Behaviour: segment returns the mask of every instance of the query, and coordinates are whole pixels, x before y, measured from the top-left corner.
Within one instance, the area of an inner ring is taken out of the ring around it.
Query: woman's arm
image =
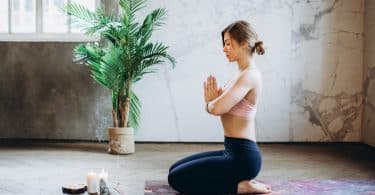
[[[215,115],[221,115],[228,112],[230,109],[242,99],[243,99],[248,92],[255,87],[256,76],[255,72],[247,70],[242,73],[241,74],[237,79],[233,85],[231,86],[220,95],[212,100],[207,102],[207,111],[212,114]]]

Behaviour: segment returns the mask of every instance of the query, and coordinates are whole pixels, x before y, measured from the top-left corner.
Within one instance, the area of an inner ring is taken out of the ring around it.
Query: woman
[[[244,193],[271,193],[271,188],[267,185],[253,180],[258,174],[261,168],[261,154],[256,144],[255,127],[254,125],[255,121],[256,107],[262,88],[261,73],[252,62],[254,52],[260,55],[264,54],[263,44],[258,38],[256,33],[247,21],[238,21],[231,24],[222,31],[223,50],[230,62],[237,61],[238,74],[234,80],[224,89],[218,87],[215,77],[209,76],[204,83],[204,96],[206,104],[206,111],[210,114],[221,117],[221,121],[224,129],[224,140],[225,150],[204,152],[187,157],[178,161],[171,166],[169,170],[168,180],[170,185],[179,192],[191,194]]]

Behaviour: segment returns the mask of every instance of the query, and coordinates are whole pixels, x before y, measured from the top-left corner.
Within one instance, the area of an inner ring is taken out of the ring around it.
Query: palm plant
[[[71,16],[73,24],[79,27],[86,35],[93,36],[100,36],[103,42],[80,44],[75,47],[73,53],[73,60],[78,63],[88,65],[93,79],[103,86],[112,91],[112,109],[113,127],[133,127],[137,129],[139,125],[141,103],[132,87],[134,83],[140,80],[146,73],[153,73],[157,70],[154,65],[163,63],[167,59],[174,69],[176,60],[166,52],[169,47],[160,42],[151,43],[150,38],[154,30],[164,24],[166,10],[162,8],[155,9],[146,16],[142,23],[137,22],[135,16],[136,12],[143,8],[146,0],[119,0],[120,13],[116,15],[108,13],[101,9],[95,11],[91,11],[85,7],[75,2],[71,2],[65,5],[64,10],[67,14]]]

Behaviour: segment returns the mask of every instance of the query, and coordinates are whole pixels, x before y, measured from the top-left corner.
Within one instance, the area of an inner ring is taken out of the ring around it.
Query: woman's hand
[[[223,91],[220,87],[219,89],[215,77],[210,75],[204,83],[204,94],[205,102],[207,103],[211,101],[219,96],[223,93]]]

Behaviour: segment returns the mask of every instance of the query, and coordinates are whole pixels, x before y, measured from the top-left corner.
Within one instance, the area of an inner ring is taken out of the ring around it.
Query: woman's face
[[[239,43],[237,43],[237,41],[231,38],[229,33],[227,32],[225,32],[224,35],[224,45],[223,50],[226,56],[229,61],[230,62],[237,61],[240,54],[241,56],[244,52],[244,48],[239,45]]]

